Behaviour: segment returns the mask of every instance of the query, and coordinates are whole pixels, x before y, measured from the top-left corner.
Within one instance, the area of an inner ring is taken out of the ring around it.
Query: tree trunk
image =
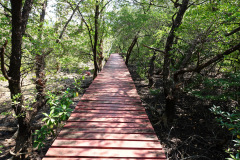
[[[188,8],[189,0],[183,0],[178,12],[176,17],[173,21],[173,23],[170,31],[168,35],[165,47],[164,56],[163,75],[164,92],[165,98],[166,103],[165,112],[167,119],[168,122],[171,122],[173,120],[175,113],[175,108],[176,94],[175,90],[176,92],[175,84],[172,77],[171,78],[172,74],[170,71],[171,63],[172,60],[170,50],[171,52],[174,41],[175,37],[175,32],[176,30],[181,24],[184,14]]]
[[[27,158],[28,157],[27,154],[32,151],[28,150],[30,149],[32,144],[31,141],[31,134],[32,136],[31,128],[31,124],[26,115],[24,116],[19,116],[18,119],[18,123],[19,127],[18,134],[16,138],[15,154],[13,159],[15,160],[19,160],[21,159],[23,160]],[[24,115],[24,112],[23,113]]]
[[[36,83],[37,97],[37,101],[39,98],[39,96],[43,96],[45,89],[46,85],[45,87],[46,82],[45,75],[45,57],[44,53],[41,55],[37,54],[35,57],[36,63],[35,61],[36,65],[36,72],[35,70],[36,78]]]
[[[154,68],[154,62],[156,58],[156,54],[154,51],[154,54],[151,59],[149,64],[148,77],[149,82],[148,86],[151,87],[152,87],[153,83]]]
[[[129,59],[132,51],[134,47],[137,42],[138,38],[138,36],[135,36],[127,52],[125,64],[128,65]]]
[[[103,66],[102,67],[102,62],[104,58],[103,53],[103,39],[101,39],[99,45],[98,58],[97,57],[98,61],[98,71],[100,72],[102,70]]]
[[[20,80],[20,76],[21,58],[21,54],[22,36],[22,32],[21,28],[22,22],[21,12],[22,6],[22,1],[16,1],[12,0],[11,2],[12,6],[12,52],[10,58],[9,77],[11,77],[12,80],[9,81],[9,87],[11,94],[11,98],[16,95],[20,93],[21,93]],[[14,110],[16,110],[16,108],[14,105]],[[20,102],[22,101],[21,99]]]
[[[22,7],[23,2],[21,1],[11,0],[12,23],[12,50],[10,58],[10,65],[8,75],[10,77],[9,82],[9,88],[11,93],[11,97],[12,101],[15,101],[19,103],[12,105],[12,107],[14,110],[18,120],[19,128],[18,134],[16,138],[15,155],[13,159],[25,159],[26,157],[26,153],[28,152],[28,148],[31,144],[31,127],[30,123],[29,114],[27,114],[25,108],[22,107],[23,101],[23,95],[22,97],[20,82],[21,74],[20,70],[21,66],[22,50],[21,52],[22,42],[22,36],[25,32],[28,19],[32,6],[33,2],[33,0],[26,0],[24,4],[24,7]],[[15,97],[19,95],[17,98]]]
[[[19,127],[19,131],[16,140],[15,152],[16,156],[14,156],[14,159],[24,159],[25,154],[21,155],[19,154],[27,151],[28,144],[29,140],[31,133],[29,130],[29,125],[24,120],[26,115],[25,114],[22,109],[23,97],[24,96],[20,95],[18,99],[14,98],[16,95],[21,94],[20,80],[21,75],[20,73],[22,50],[21,52],[22,38],[22,15],[21,11],[22,7],[22,1],[19,1],[11,0],[12,9],[12,52],[10,58],[9,77],[11,78],[9,81],[9,88],[11,93],[11,97],[13,101],[17,101],[19,103],[17,104],[12,106],[17,116]]]
[[[98,26],[99,10],[99,4],[98,0],[96,0],[95,17],[95,29],[94,40],[93,53],[94,67],[94,71],[93,78],[94,80],[97,76],[98,68],[97,57],[97,53],[98,37]]]
[[[45,56],[46,56],[44,52],[42,50],[42,54],[36,54],[35,58],[36,72],[35,71],[36,77],[36,85],[37,95],[36,99],[37,101],[43,99],[41,98],[45,97],[44,93],[45,89],[46,85],[45,87],[46,82],[45,75]],[[46,0],[43,2],[42,11],[40,17],[39,33],[38,38],[41,39],[42,39],[42,34],[43,26],[45,19],[45,15],[46,11],[47,3],[48,0]]]

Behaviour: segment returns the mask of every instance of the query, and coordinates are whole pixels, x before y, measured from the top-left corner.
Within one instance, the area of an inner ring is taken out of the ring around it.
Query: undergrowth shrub
[[[202,75],[197,75],[194,82],[190,83],[186,86],[185,91],[199,98],[206,100],[217,100],[226,101],[231,100],[236,102],[236,104],[239,104],[240,100],[240,73],[227,73],[222,76],[222,78],[211,78],[200,76]],[[223,127],[227,128],[233,137],[232,140],[234,144],[233,146],[229,146],[226,152],[229,153],[230,157],[226,159],[231,160],[240,160],[240,109],[236,106],[232,106],[227,108],[227,111],[220,108],[222,107],[218,106],[214,106],[210,108],[211,112],[216,116],[216,121]]]
[[[227,73],[223,78],[213,78],[203,77],[199,75],[193,80],[195,81],[189,84],[185,87],[185,91],[186,91],[197,97],[202,99],[215,100],[227,100],[232,99],[236,101],[239,101],[240,95],[240,73],[234,73],[236,74],[231,73]]]
[[[226,127],[231,133],[233,138],[232,140],[234,143],[234,148],[230,148],[230,147],[225,151],[228,153],[229,153],[231,158],[226,158],[229,160],[240,160],[239,156],[240,154],[240,109],[236,107],[232,112],[232,113],[227,112],[220,110],[222,109],[218,106],[213,106],[210,110],[217,116],[216,119],[222,127]]]
[[[41,129],[35,131],[34,136],[34,142],[33,147],[36,148],[41,149],[45,145],[47,136],[51,136],[56,137],[59,128],[61,128],[63,126],[62,121],[66,121],[69,117],[72,110],[70,107],[70,105],[74,102],[70,99],[76,96],[76,93],[72,91],[68,88],[63,94],[62,96],[58,96],[50,92],[51,91],[47,92],[47,96],[48,100],[47,103],[50,107],[50,113],[43,113],[45,117],[41,120],[45,123],[44,124],[41,128]]]

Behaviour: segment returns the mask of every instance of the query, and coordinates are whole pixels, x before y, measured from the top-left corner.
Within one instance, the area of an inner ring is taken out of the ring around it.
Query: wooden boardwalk
[[[112,54],[109,59],[103,70],[92,83],[83,96],[60,133],[42,160],[115,160],[160,159],[158,160],[166,159],[164,151],[152,127],[144,108],[141,104],[141,101],[129,72],[123,60],[119,54]]]

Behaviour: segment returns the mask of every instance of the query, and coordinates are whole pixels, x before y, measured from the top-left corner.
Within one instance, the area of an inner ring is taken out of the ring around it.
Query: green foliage
[[[217,115],[221,116],[217,118],[217,121],[224,127],[228,128],[234,136],[240,135],[240,112],[239,108],[235,108],[232,113],[227,112],[220,110],[222,109],[218,106],[216,106],[214,105],[211,109],[211,111],[216,115]]]
[[[74,93],[69,89],[67,89],[61,97],[59,97],[49,91],[47,96],[48,100],[47,104],[48,103],[50,107],[50,113],[43,113],[45,117],[41,120],[45,123],[44,124],[39,131],[37,129],[33,135],[35,135],[34,143],[34,147],[40,149],[43,147],[46,141],[46,138],[51,135],[55,138],[58,128],[62,126],[61,122],[64,121],[66,121],[69,117],[72,110],[70,107],[70,105],[74,102],[70,99],[73,97]]]
[[[2,144],[1,146],[0,144],[0,149],[3,148]],[[0,152],[1,153],[2,153],[1,149]]]
[[[226,152],[229,153],[231,158],[225,158],[228,160],[240,160],[239,156],[240,154],[240,150],[239,152],[239,154],[238,152],[235,156],[233,152],[232,152],[228,149]],[[238,143],[240,143],[239,141]]]
[[[36,136],[33,138],[35,138],[34,140],[33,147],[36,148],[40,149],[44,147],[44,143],[45,143],[47,137],[52,134],[53,136],[54,134],[53,129],[49,129],[47,125],[43,125],[40,130],[36,130],[34,134],[32,135]]]
[[[147,62],[145,61],[140,62],[142,61],[136,63],[137,68],[137,72],[138,74],[141,78],[146,80],[147,77],[146,76],[148,70],[146,69],[148,69],[147,66]]]
[[[186,91],[196,96],[197,97],[204,99],[215,100],[227,100],[232,99],[238,101],[239,101],[240,96],[240,92],[238,89],[240,86],[240,80],[239,82],[240,77],[240,73],[229,73],[223,78],[212,78],[197,76],[194,82],[189,84],[185,87],[185,91]]]
[[[239,160],[240,148],[239,150],[240,144],[240,110],[239,108],[235,108],[232,112],[232,113],[227,112],[220,110],[222,109],[218,106],[214,106],[210,109],[215,115],[219,116],[215,119],[220,123],[220,125],[228,129],[231,133],[233,137],[234,146],[239,149],[234,150],[236,151],[235,152],[231,151],[230,147],[226,152],[229,153],[231,158],[226,158],[229,160]]]
[[[74,81],[75,81],[73,84],[76,90],[77,91],[81,91],[82,90],[81,87],[82,82],[81,84],[82,80],[86,79],[85,78],[85,76],[83,76],[79,79],[75,79],[74,77]]]
[[[10,21],[11,23],[10,17],[7,17],[2,14],[0,16],[0,34],[1,32],[0,37],[0,44],[2,45],[7,38],[9,41],[11,34],[9,34],[9,33],[11,29],[11,28]],[[0,10],[2,13],[1,9],[0,7]]]
[[[3,116],[12,115],[12,112],[1,112],[0,116],[1,115]]]
[[[8,80],[4,77],[0,76],[0,82],[1,81],[6,81]],[[0,71],[0,75],[2,74]]]
[[[157,97],[162,93],[161,89],[150,89],[149,91],[151,92],[149,93]]]

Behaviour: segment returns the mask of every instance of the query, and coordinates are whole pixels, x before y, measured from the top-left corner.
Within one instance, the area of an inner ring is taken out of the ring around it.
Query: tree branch
[[[203,4],[209,0],[204,1],[199,3],[194,2],[189,5],[188,8],[189,8],[194,5],[199,5]]]
[[[112,0],[109,0],[102,8],[99,13],[100,15],[104,9]]]
[[[138,2],[137,0],[133,0],[134,2],[139,4],[142,5],[149,5],[150,6],[151,5],[162,8],[166,8],[168,7],[164,6],[157,5],[151,2],[150,3],[146,3]]]
[[[229,36],[239,31],[240,31],[240,27],[237,28],[232,31],[232,32],[225,34],[225,36]]]
[[[159,49],[148,46],[147,46],[143,44],[143,46],[152,50],[157,51],[162,53],[166,53],[165,52]]]
[[[157,5],[151,2],[150,3],[149,5],[152,5],[156,7],[163,8],[168,8],[165,6]]]
[[[4,65],[5,61],[4,63],[4,55],[5,51],[8,41],[6,40],[4,44],[0,50],[1,64],[1,70],[3,75],[6,79],[10,81],[11,79],[8,75],[6,69]]]
[[[82,14],[80,10],[79,9],[78,7],[78,11],[83,21],[87,28],[89,36],[92,49],[93,49],[93,42],[91,34],[91,32],[90,28]]]
[[[53,50],[53,48],[51,48],[46,52],[44,54],[45,57],[49,55]]]
[[[42,4],[42,12],[40,14],[40,26],[38,27],[41,28],[41,30],[39,29],[40,31],[40,39],[41,37],[42,29],[43,24],[45,19],[46,11],[47,4],[48,0],[45,0]]]
[[[68,25],[72,19],[75,13],[79,7],[79,6],[82,1],[83,0],[79,1],[79,2],[76,7],[73,11],[72,15],[70,17],[63,28],[63,29],[60,35],[58,40],[56,41],[59,42],[59,41],[62,37]]]
[[[26,28],[29,16],[29,14],[31,10],[33,4],[33,0],[26,0],[24,4],[24,5],[22,13],[22,35],[26,34],[25,33]]]
[[[175,8],[179,8],[177,7],[181,6],[181,4],[177,2],[180,0],[173,1],[173,0],[170,1],[173,3],[174,3]]]
[[[223,59],[225,55],[228,55],[235,51],[240,49],[240,43],[231,48],[225,51],[224,53],[220,54],[217,55],[205,63],[200,65],[198,66],[200,67],[195,68],[195,71],[199,72],[204,68],[208,66],[213,63]]]
[[[185,69],[177,71],[174,75],[174,79],[177,80],[178,75],[183,74],[189,72],[199,72],[203,69],[207,67],[213,63],[214,63],[223,59],[225,55],[228,55],[235,51],[240,49],[240,43],[231,48],[225,51],[224,53],[216,55],[216,56],[204,63],[200,65],[195,66],[197,67]]]
[[[8,8],[0,2],[0,5],[9,12],[11,13],[11,9]]]
[[[79,6],[77,9],[82,19],[82,20],[86,26],[88,31],[89,36],[90,38],[91,48],[93,48],[93,43],[91,35],[91,30],[89,26],[84,17],[79,9]],[[71,6],[72,10],[73,8],[71,3],[67,1],[67,3]]]
[[[129,48],[128,49],[127,53],[126,58],[125,64],[128,65],[128,60],[129,62],[130,55],[134,47],[138,40],[138,35],[140,31],[139,31],[134,38]]]
[[[34,38],[28,33],[27,34],[25,31],[24,36],[29,38],[30,41],[34,44],[36,44],[32,42],[34,42]]]
[[[197,46],[200,42],[203,45],[206,41],[207,36],[208,36],[211,31],[211,29],[213,25],[213,22],[207,29],[207,30],[202,33],[198,34],[194,40],[192,40],[192,44],[191,42],[189,49],[186,49],[188,50],[184,52],[186,53],[184,58],[181,63],[179,68],[180,70],[186,67],[194,52],[194,50],[198,49],[197,48]],[[198,61],[199,63],[199,58]]]
[[[173,24],[172,25],[170,32],[169,32],[165,46],[165,54],[169,54],[167,53],[172,49],[173,43],[175,36],[175,31],[181,24],[184,14],[188,8],[187,8],[189,1],[190,0],[183,0],[183,1],[180,8],[178,12],[174,13],[174,15],[172,17]],[[176,14],[176,18],[174,20],[174,18]]]

